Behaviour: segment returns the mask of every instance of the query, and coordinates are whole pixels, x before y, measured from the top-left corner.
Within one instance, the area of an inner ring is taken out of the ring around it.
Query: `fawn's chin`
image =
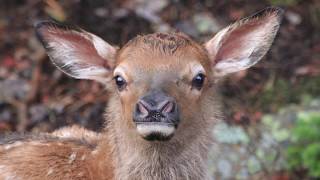
[[[167,141],[171,139],[174,135],[176,128],[174,125],[165,123],[140,123],[136,125],[136,127],[138,132],[145,140],[152,141]]]

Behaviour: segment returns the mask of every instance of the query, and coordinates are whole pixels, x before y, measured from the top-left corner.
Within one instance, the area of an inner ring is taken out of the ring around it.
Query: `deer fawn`
[[[278,30],[282,15],[282,10],[278,8],[267,8],[250,17],[238,21],[217,33],[214,37],[203,45],[197,43],[182,33],[158,33],[140,36],[133,39],[120,49],[115,48],[96,36],[81,29],[66,26],[50,22],[42,22],[36,25],[36,31],[48,54],[53,63],[63,72],[74,78],[95,80],[103,83],[112,94],[106,112],[106,127],[102,133],[95,133],[76,126],[60,129],[50,134],[28,135],[15,135],[9,136],[2,140],[0,148],[0,179],[40,179],[94,179],[141,180],[180,179],[185,180],[210,179],[206,167],[206,162],[208,150],[212,141],[211,130],[214,125],[220,118],[219,100],[216,90],[219,80],[231,73],[246,69],[255,64],[264,56],[270,47]]]

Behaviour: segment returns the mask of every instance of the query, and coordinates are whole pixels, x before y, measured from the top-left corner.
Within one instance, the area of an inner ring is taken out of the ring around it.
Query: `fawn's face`
[[[269,8],[251,17],[241,20],[222,30],[213,38],[203,45],[198,44],[183,34],[177,33],[169,34],[159,33],[136,37],[119,50],[116,49],[98,37],[82,30],[48,22],[44,22],[37,25],[37,33],[44,45],[51,59],[58,68],[70,76],[80,79],[92,79],[106,84],[116,93],[121,103],[123,121],[146,140],[169,140],[175,133],[180,124],[187,124],[191,127],[197,123],[196,119],[201,113],[201,101],[206,98],[207,93],[215,81],[228,74],[246,69],[259,61],[269,49],[278,29],[281,17],[281,10],[274,8]]]
[[[112,73],[115,81],[115,85],[121,101],[123,112],[129,126],[136,128],[138,133],[147,140],[166,140],[173,136],[174,132],[179,125],[180,121],[186,121],[193,119],[188,112],[191,108],[195,115],[200,111],[200,107],[199,103],[203,91],[207,89],[211,72],[210,63],[207,53],[204,48],[183,35],[179,34],[166,34],[159,33],[138,37],[134,39],[118,52],[116,66]]]

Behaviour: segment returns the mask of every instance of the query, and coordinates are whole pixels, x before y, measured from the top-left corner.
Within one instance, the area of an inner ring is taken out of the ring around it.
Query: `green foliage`
[[[307,169],[310,176],[313,177],[320,177],[320,113],[302,113],[304,114],[299,114],[298,119],[296,126],[292,130],[292,139],[291,139],[293,143],[288,147],[287,152],[288,163],[289,167],[293,170],[298,169]]]

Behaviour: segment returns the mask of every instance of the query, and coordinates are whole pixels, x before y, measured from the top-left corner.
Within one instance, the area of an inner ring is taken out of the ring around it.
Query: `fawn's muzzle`
[[[138,133],[144,138],[148,140],[169,140],[173,136],[174,132],[178,125],[179,121],[179,114],[177,104],[174,98],[171,97],[162,91],[158,90],[152,90],[144,96],[138,100],[135,109],[133,116],[133,119],[136,124]]]

